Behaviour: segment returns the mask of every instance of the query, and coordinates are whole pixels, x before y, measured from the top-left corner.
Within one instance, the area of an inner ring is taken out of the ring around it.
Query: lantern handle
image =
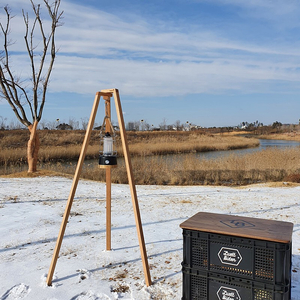
[[[103,128],[107,129],[105,127],[106,121],[107,118],[110,127],[114,137],[116,134],[111,122],[110,117],[106,115],[104,118],[103,123],[101,127],[100,133],[100,137],[104,136],[102,135],[103,129]]]

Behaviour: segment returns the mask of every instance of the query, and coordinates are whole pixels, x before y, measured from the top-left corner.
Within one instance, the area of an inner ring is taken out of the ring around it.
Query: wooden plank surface
[[[254,239],[273,241],[273,242],[288,243],[292,240],[293,223],[287,222],[263,219],[240,216],[220,214],[201,212],[199,212],[181,224],[180,225],[181,228],[185,229],[229,235]]]

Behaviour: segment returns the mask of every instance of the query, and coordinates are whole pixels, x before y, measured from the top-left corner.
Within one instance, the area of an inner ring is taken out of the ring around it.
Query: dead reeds
[[[269,149],[238,156],[233,154],[225,157],[220,157],[216,159],[199,159],[193,154],[185,155],[185,158],[181,160],[177,154],[175,158],[162,156],[146,156],[133,158],[132,161],[134,176],[136,184],[141,185],[147,184],[150,185],[243,185],[257,183],[283,181],[300,182],[300,148],[282,149]],[[90,160],[84,167],[81,176],[82,178],[101,181],[105,181],[105,173],[104,169],[99,169],[97,160]],[[112,168],[112,183],[128,183],[126,170],[123,160],[119,159],[117,168]],[[43,165],[43,168],[62,173],[74,174],[75,168],[75,163],[66,164],[58,163]]]
[[[233,136],[205,135],[200,133],[172,132],[167,133],[145,132],[141,133],[128,133],[129,146],[136,184],[173,185],[241,185],[253,183],[273,181],[300,181],[300,149],[295,147],[282,150],[273,148],[242,155],[228,155],[214,159],[204,159],[194,153],[206,151],[238,149],[258,146],[258,140],[254,139]],[[45,131],[40,133],[41,147],[39,155],[39,167],[46,170],[50,170],[62,173],[74,174],[76,164],[85,132],[77,131],[73,132],[59,131]],[[5,135],[1,132],[0,173],[6,174],[26,169],[26,132],[20,132],[16,134]],[[91,142],[87,152],[86,161],[81,176],[82,178],[105,181],[105,170],[99,169],[97,161],[99,149],[99,141],[98,132],[93,132]],[[112,169],[112,182],[117,183],[127,183],[127,175],[124,163],[119,157],[117,169]],[[118,156],[122,157],[120,141],[118,141]],[[179,155],[173,155],[185,153],[184,157]]]
[[[175,176],[173,180],[175,184],[213,184],[240,185],[263,182],[278,181],[295,181],[297,177],[296,175],[300,173],[300,149],[297,147],[283,149],[273,148],[242,155],[237,155],[233,154],[215,159],[201,159],[197,160],[190,158],[186,159],[182,168],[179,164],[175,170],[182,176]]]
[[[224,137],[191,132],[128,132],[129,149],[131,156],[144,156],[174,154],[236,149],[258,147],[259,143],[257,139],[232,136]],[[61,161],[62,162],[77,160],[80,152],[85,133],[84,131],[58,131],[40,130],[39,135],[41,144],[39,152],[39,162],[41,163]],[[28,139],[28,131],[24,130],[18,130],[14,131],[0,131],[0,165],[7,165],[17,163],[26,162],[26,147]],[[100,150],[100,144],[99,131],[93,131],[89,147],[88,148],[86,158],[88,159],[97,158]],[[122,157],[123,153],[121,145],[120,138],[116,138],[118,156]]]

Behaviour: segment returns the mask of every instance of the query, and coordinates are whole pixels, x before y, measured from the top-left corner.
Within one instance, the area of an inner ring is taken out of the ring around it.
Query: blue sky
[[[178,120],[184,123],[189,122],[206,127],[217,126],[234,126],[244,121],[271,124],[275,121],[286,123],[298,123],[300,116],[300,1],[296,0],[155,0],[148,1],[136,0],[98,0],[70,1],[62,0],[61,7],[64,11],[64,25],[57,30],[57,44],[59,50],[50,82],[47,101],[43,116],[44,123],[59,119],[66,122],[71,118],[79,121],[89,117],[95,94],[100,89],[119,88],[125,122],[144,120],[156,126],[163,122],[171,124]],[[25,77],[28,70],[26,63],[23,41],[24,27],[21,16],[21,7],[30,12],[29,0],[8,0],[14,16],[11,29],[11,38],[16,42],[12,47],[13,52],[12,56],[16,72]],[[0,106],[0,116],[13,119],[11,108],[2,100]],[[102,106],[100,106],[97,122],[102,123]],[[4,21],[3,10],[0,17]]]

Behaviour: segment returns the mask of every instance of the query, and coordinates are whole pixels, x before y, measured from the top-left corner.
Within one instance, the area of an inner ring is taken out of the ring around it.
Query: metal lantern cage
[[[107,116],[104,117],[103,125],[101,126],[100,137],[100,148],[99,163],[99,167],[101,168],[112,167],[116,167],[117,165],[117,152],[115,146],[115,140],[116,134],[111,122],[110,118]]]

